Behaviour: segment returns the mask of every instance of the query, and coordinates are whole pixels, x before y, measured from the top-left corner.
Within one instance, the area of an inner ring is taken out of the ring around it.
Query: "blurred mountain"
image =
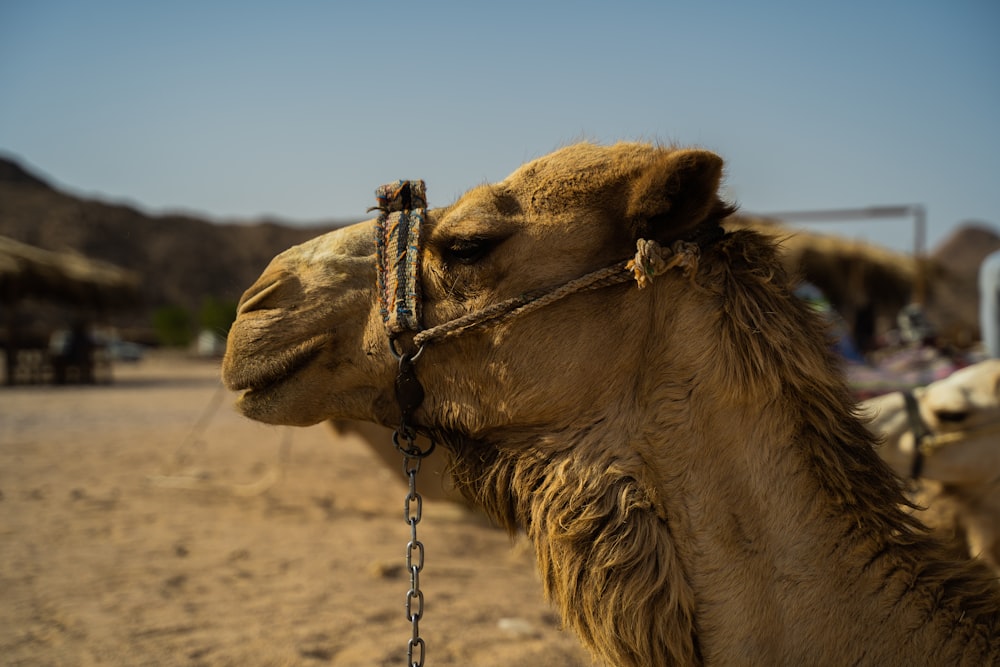
[[[984,223],[968,222],[959,226],[934,249],[931,256],[939,265],[956,274],[976,274],[979,266],[985,257],[995,251],[1000,249],[1000,236],[991,228]]]
[[[112,324],[127,320],[130,327],[148,326],[153,311],[166,305],[181,306],[196,315],[206,299],[234,303],[278,252],[352,221],[332,221],[324,226],[302,227],[275,221],[248,223],[221,223],[187,214],[152,215],[129,205],[79,197],[56,188],[12,159],[0,158],[0,235],[48,250],[63,251],[69,250],[137,272],[142,278],[142,307],[133,313],[113,314]],[[959,227],[929,255],[927,298],[928,312],[933,322],[948,339],[965,345],[978,339],[978,267],[985,256],[1000,248],[1000,236],[985,224],[969,223]],[[877,260],[878,248],[847,251],[827,248],[828,241],[806,240],[810,252],[821,257],[820,267],[806,262],[795,270],[836,297],[835,280],[847,281],[856,288],[858,275],[872,273],[875,286],[866,285],[873,293],[851,297],[862,302],[882,299],[893,315],[910,299],[911,279],[904,277],[894,282],[881,273],[846,269],[852,262],[879,267],[892,265],[892,260]],[[891,287],[901,293],[888,296],[875,294]],[[839,303],[847,316],[856,308]],[[864,250],[866,262],[854,256]]]
[[[142,305],[137,312],[114,314],[114,319],[126,318],[135,326],[148,321],[153,310],[168,305],[181,306],[196,314],[205,299],[235,302],[277,253],[348,222],[312,227],[294,226],[275,221],[223,224],[185,214],[151,215],[128,205],[78,197],[59,190],[11,159],[0,158],[0,235],[47,250],[72,251],[137,272],[142,278]]]
[[[935,273],[929,290],[933,306],[938,312],[939,322],[964,323],[973,340],[979,340],[979,295],[978,274],[980,265],[986,256],[1000,249],[1000,236],[984,223],[968,222],[959,226],[934,249],[929,257],[935,268]],[[944,335],[957,340],[953,331],[945,330]]]

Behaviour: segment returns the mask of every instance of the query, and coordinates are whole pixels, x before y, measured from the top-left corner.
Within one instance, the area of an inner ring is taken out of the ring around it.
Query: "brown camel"
[[[1000,659],[1000,592],[985,565],[947,557],[946,549],[908,514],[898,479],[875,453],[875,439],[859,418],[817,316],[791,294],[773,242],[753,231],[720,232],[719,222],[732,211],[717,198],[723,161],[712,153],[636,144],[577,144],[527,164],[499,184],[476,187],[448,207],[430,211],[422,227],[421,276],[424,324],[431,327],[520,295],[532,295],[634,256],[639,238],[657,242],[659,249],[644,243],[633,267],[641,287],[625,282],[572,294],[547,306],[426,344],[415,368],[427,394],[412,419],[451,453],[458,489],[511,532],[522,529],[533,542],[544,588],[566,622],[596,655],[614,665],[717,664],[990,664]],[[328,234],[279,255],[243,297],[222,370],[245,415],[269,423],[307,425],[333,417],[395,425],[401,419],[392,388],[396,371],[377,302],[374,224],[369,221]]]

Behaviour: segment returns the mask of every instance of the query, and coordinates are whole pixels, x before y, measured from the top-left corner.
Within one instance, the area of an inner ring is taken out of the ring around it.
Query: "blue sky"
[[[975,219],[1000,231],[1000,4],[994,0],[791,2],[542,2],[280,2],[0,0],[0,153],[15,157],[76,193],[134,204],[150,212],[193,211],[220,221],[277,217],[299,224],[364,216],[378,184],[401,177],[426,179],[432,205],[445,205],[472,185],[501,179],[523,162],[581,138],[604,142],[635,138],[702,146],[720,152],[728,162],[726,194],[749,213],[909,204],[926,205],[931,249],[959,223]],[[824,227],[825,231],[863,237],[904,251],[913,248],[912,224],[904,220]]]

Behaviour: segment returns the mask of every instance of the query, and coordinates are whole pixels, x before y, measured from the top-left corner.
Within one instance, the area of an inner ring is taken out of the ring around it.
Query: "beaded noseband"
[[[406,331],[420,331],[421,325],[419,282],[420,264],[420,239],[421,225],[426,216],[426,191],[424,182],[400,180],[380,187],[375,191],[378,204],[375,208],[381,211],[376,223],[377,283],[381,314],[389,337],[393,340]]]

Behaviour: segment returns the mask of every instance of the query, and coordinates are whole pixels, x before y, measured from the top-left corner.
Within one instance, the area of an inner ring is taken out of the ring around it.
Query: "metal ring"
[[[397,350],[396,345],[397,337],[389,337],[389,348],[392,355],[397,361],[401,359],[405,353]],[[417,347],[416,352],[409,356],[409,361],[415,363],[423,353],[425,347],[422,345]]]

